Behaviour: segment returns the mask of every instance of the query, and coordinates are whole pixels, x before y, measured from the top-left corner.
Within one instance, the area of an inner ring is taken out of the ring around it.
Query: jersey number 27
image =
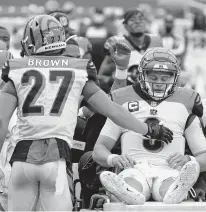
[[[22,112],[24,116],[43,115],[44,115],[44,106],[40,105],[35,105],[36,102],[38,98],[42,93],[44,89],[47,82],[45,76],[40,72],[36,70],[29,70],[23,74],[21,81],[22,86],[26,86],[30,85],[30,79],[33,78],[35,79],[35,82],[32,88],[25,99],[22,108]],[[62,82],[57,93],[56,98],[55,98],[49,114],[52,116],[60,116],[64,107],[66,101],[73,84],[74,80],[75,73],[72,71],[51,70],[49,73],[49,83],[58,83],[59,78],[62,78]]]

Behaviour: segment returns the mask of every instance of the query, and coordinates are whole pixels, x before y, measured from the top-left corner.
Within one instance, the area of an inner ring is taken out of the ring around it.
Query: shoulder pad
[[[192,113],[193,114],[199,117],[202,117],[203,113],[203,107],[200,95],[195,91],[191,89],[183,88],[182,87],[177,89],[174,96],[176,99],[176,101],[183,103],[186,107],[190,114]]]
[[[122,105],[126,102],[131,101],[138,98],[138,96],[134,90],[132,86],[125,86],[127,87],[120,88],[111,92],[111,96],[112,100],[118,104]]]

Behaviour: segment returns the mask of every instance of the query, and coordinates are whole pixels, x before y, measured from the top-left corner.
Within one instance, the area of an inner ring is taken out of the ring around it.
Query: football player
[[[88,103],[98,112],[108,117],[120,126],[153,138],[161,139],[168,143],[172,141],[172,132],[167,128],[159,124],[149,124],[141,122],[119,105],[111,101],[105,93],[95,84],[96,77],[96,68],[90,60],[65,57],[61,55],[66,47],[64,28],[57,19],[49,15],[40,15],[31,19],[26,26],[22,43],[25,52],[28,57],[17,59],[12,59],[6,62],[2,70],[2,78],[6,83],[1,92],[0,97],[0,121],[1,125],[0,134],[1,148],[7,132],[9,120],[17,107],[17,123],[12,134],[12,138],[16,142],[16,146],[11,158],[12,170],[8,193],[8,210],[32,210],[38,199],[43,210],[72,210],[71,196],[68,184],[68,175],[71,180],[71,155],[70,151],[74,130],[76,124],[79,98],[83,94]],[[116,44],[117,51],[117,55],[126,47],[121,44]],[[120,63],[116,60],[117,68],[126,69],[128,63],[121,67],[121,57],[119,57]],[[128,56],[130,52],[128,48]]]
[[[137,68],[142,57],[146,50],[153,47],[162,47],[163,45],[161,40],[159,36],[153,35],[146,33],[146,20],[144,14],[141,9],[133,8],[126,11],[123,18],[123,23],[127,31],[128,31],[128,35],[114,36],[111,37],[106,41],[104,46],[106,55],[104,61],[103,61],[99,71],[99,78],[101,87],[107,92],[110,90],[111,85],[113,81],[114,74],[118,79],[122,77],[115,73],[115,64],[111,57],[110,51],[109,50],[110,46],[114,46],[116,42],[120,41],[128,45],[132,51],[131,54],[128,70],[125,74],[128,74],[128,83],[130,84],[134,83],[137,78]]]
[[[105,188],[119,199],[128,204],[143,204],[152,196],[154,200],[166,203],[178,203],[182,202],[189,191],[196,181],[199,175],[199,171],[206,171],[206,140],[204,136],[199,117],[201,117],[203,112],[203,108],[199,94],[192,90],[184,88],[177,87],[177,82],[180,70],[177,60],[171,51],[163,48],[153,48],[145,53],[140,63],[139,69],[140,75],[139,83],[113,91],[112,96],[113,100],[121,105],[130,112],[137,118],[147,123],[162,123],[174,131],[174,138],[173,142],[167,144],[159,139],[152,139],[124,129],[116,125],[108,118],[94,147],[93,158],[96,162],[105,167],[116,167],[124,170],[119,175],[109,172],[104,172],[100,175],[100,179]],[[120,137],[121,141],[122,155],[111,154],[110,151]],[[194,158],[184,154],[185,150],[185,141],[186,139]]]

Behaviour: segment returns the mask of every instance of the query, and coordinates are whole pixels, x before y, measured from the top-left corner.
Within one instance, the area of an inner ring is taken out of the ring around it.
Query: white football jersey
[[[88,78],[93,77],[94,66],[86,60],[59,56],[60,57],[47,57],[42,57],[16,59],[10,60],[5,69],[3,74],[8,75],[8,78],[12,80],[15,86],[18,98],[17,117],[17,123],[15,128],[13,131],[13,139],[17,142],[21,140],[35,140],[49,138],[58,138],[67,141],[70,146],[70,148],[76,124],[79,101],[83,88]]]
[[[199,95],[195,92],[191,90],[182,88],[178,88],[175,93],[163,101],[158,104],[157,102],[150,100],[140,91],[140,87],[137,85],[133,86],[128,86],[124,88],[119,89],[114,92],[112,96],[113,100],[121,105],[135,116],[139,120],[143,122],[154,123],[158,123],[162,122],[164,126],[168,127],[173,133],[173,139],[172,143],[167,144],[160,140],[149,139],[139,134],[121,128],[108,119],[104,127],[101,132],[101,134],[109,137],[115,140],[117,140],[121,135],[122,154],[129,154],[132,158],[136,160],[144,159],[165,159],[171,154],[177,152],[184,154],[185,148],[185,141],[184,132],[187,127],[187,120],[191,113],[196,111],[199,103],[201,108],[201,102],[198,102]],[[203,149],[199,150],[195,149],[195,151],[200,151]]]

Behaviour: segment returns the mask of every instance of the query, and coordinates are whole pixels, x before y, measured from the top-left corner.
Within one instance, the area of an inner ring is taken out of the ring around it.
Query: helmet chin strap
[[[140,38],[142,35],[143,37],[144,32],[139,32],[135,33],[131,32],[130,33],[133,37]]]

